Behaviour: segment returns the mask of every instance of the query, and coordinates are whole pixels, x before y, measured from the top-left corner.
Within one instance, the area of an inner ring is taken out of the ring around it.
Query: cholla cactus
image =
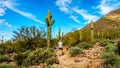
[[[91,41],[95,40],[94,39],[94,35],[93,26],[93,22],[91,20],[91,26],[90,24],[91,32]]]
[[[51,37],[51,26],[54,24],[55,20],[51,20],[52,18],[52,16],[50,10],[48,10],[48,16],[46,18],[47,32],[47,48],[49,49]]]

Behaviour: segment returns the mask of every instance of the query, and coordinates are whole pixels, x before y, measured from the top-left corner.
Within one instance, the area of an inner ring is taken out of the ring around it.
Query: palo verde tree
[[[47,32],[47,49],[49,49],[51,38],[51,26],[54,24],[55,20],[53,19],[52,21],[52,15],[49,9],[48,12],[48,16],[46,18]]]
[[[13,37],[13,40],[23,47],[23,48],[28,49],[32,49],[36,47],[38,45],[36,44],[40,44],[40,43],[36,43],[39,42],[39,40],[41,40],[45,38],[46,34],[45,30],[43,29],[45,28],[40,27],[40,29],[36,28],[38,27],[33,26],[29,27],[23,26],[22,27],[12,32],[14,33]],[[43,43],[43,42],[42,41],[42,43]]]

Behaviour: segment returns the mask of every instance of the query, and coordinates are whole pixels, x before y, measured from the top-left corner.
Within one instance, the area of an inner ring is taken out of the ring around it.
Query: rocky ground
[[[78,56],[74,57],[70,57],[68,52],[69,51],[65,50],[67,48],[64,48],[64,50],[65,54],[60,56],[60,52],[58,49],[57,53],[59,61],[60,64],[58,65],[52,65],[56,68],[102,68],[102,64],[104,60],[100,58],[100,55],[103,49],[103,48],[99,42],[95,44],[93,48],[90,48],[86,50],[84,50],[84,53]]]
[[[67,51],[65,47],[63,49],[64,54],[62,55],[60,54],[62,54],[60,50],[56,49],[56,51],[55,51],[57,55],[59,62],[59,64],[53,64],[52,68],[103,68],[102,65],[102,64],[104,61],[105,60],[100,58],[101,51],[102,53],[103,48],[99,42],[97,42],[94,46],[93,48],[90,48],[83,51],[84,53],[75,57],[70,57],[68,49]],[[28,68],[43,68],[45,67],[40,67],[43,65],[39,65],[37,66],[31,66]]]

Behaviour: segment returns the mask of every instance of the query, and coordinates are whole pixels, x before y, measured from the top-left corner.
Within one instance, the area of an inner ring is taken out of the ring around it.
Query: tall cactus
[[[91,41],[95,40],[94,39],[94,35],[93,26],[93,22],[91,20],[91,26],[90,24],[91,32]]]
[[[64,32],[62,32],[62,38],[64,36]]]
[[[3,45],[4,37],[3,35],[0,41],[1,41],[1,45],[2,43]]]
[[[59,27],[58,32],[58,40],[62,39],[61,38],[61,29]]]
[[[82,33],[80,29],[80,41],[82,41]]]
[[[48,50],[50,46],[51,34],[51,27],[54,23],[55,22],[54,18],[52,21],[52,16],[50,10],[48,10],[48,16],[46,18],[47,32],[47,46]]]

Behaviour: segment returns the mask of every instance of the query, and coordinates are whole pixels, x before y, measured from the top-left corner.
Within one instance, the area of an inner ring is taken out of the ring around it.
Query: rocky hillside
[[[105,18],[116,21],[120,21],[120,9],[118,9],[113,11],[112,11],[105,16]]]
[[[98,20],[99,21],[93,22],[94,38],[97,39],[115,39],[120,37],[120,9],[116,9],[118,10],[115,10],[109,13],[103,17]],[[64,35],[63,40],[64,41],[66,45],[75,45],[79,43],[80,39],[80,30],[76,30],[76,31],[68,33],[69,34]],[[90,41],[91,39],[91,31],[90,24],[87,25],[81,29],[82,42],[83,41]]]
[[[101,18],[97,21],[93,23],[94,27],[93,30],[94,28],[94,33],[96,38],[116,38],[120,37],[120,9],[118,9],[113,11],[112,11],[106,15],[102,18]],[[86,33],[91,33],[89,32],[90,30],[90,24],[89,24],[83,28],[82,31],[83,33],[88,32]]]

